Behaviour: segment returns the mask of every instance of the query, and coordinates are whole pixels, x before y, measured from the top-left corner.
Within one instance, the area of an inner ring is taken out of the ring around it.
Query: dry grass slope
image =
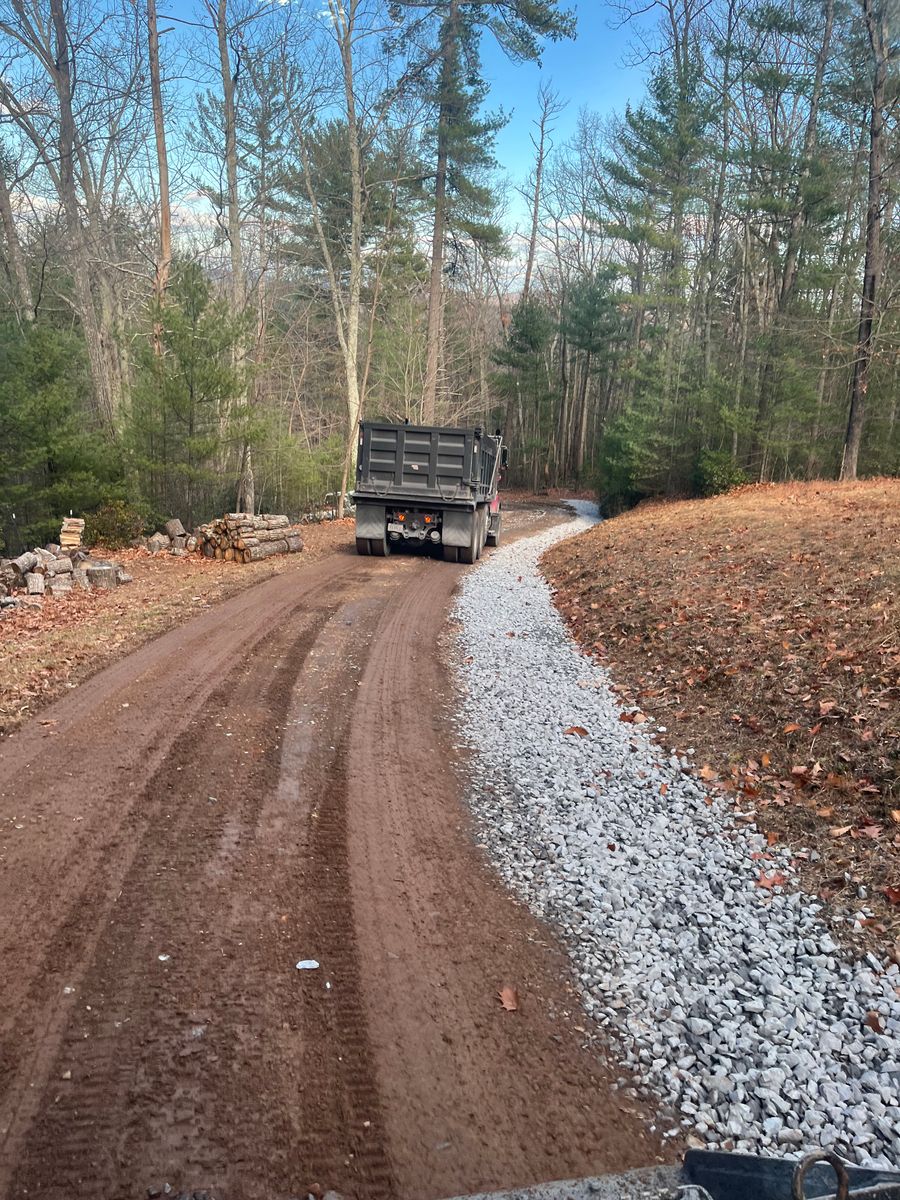
[[[638,707],[667,728],[665,740],[680,749],[695,748],[700,774],[729,793],[743,812],[754,811],[763,828],[797,848],[806,882],[828,902],[839,925],[858,910],[864,894],[877,915],[853,936],[895,949],[900,933],[900,553],[900,480],[874,480],[848,485],[822,483],[749,487],[709,500],[643,506],[553,549],[543,561],[560,609],[583,645],[610,667],[624,702]]]

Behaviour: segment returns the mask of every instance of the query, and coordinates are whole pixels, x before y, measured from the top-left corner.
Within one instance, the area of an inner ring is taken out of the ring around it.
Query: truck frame
[[[472,563],[479,558],[484,546],[500,544],[502,514],[498,488],[502,470],[506,465],[508,453],[500,434],[488,435],[481,427],[456,428],[364,421],[360,425],[355,489],[351,496],[356,506],[356,548],[360,555],[387,556],[395,545],[416,544],[439,548],[445,561]]]

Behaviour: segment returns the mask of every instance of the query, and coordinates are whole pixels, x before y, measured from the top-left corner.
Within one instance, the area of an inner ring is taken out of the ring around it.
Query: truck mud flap
[[[464,548],[470,546],[472,539],[472,531],[476,513],[466,510],[444,510],[442,518],[442,544]]]
[[[356,511],[356,538],[381,539],[385,536],[386,520],[386,506],[360,503]]]

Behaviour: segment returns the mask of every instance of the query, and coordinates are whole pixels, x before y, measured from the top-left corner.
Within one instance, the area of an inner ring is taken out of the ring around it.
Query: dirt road
[[[617,1072],[582,1047],[577,1005],[566,981],[565,962],[551,935],[506,894],[480,859],[468,828],[449,713],[453,702],[438,643],[461,567],[409,556],[376,561],[338,553],[303,572],[274,578],[213,608],[95,676],[5,742],[0,763],[0,1198],[139,1200],[168,1183],[176,1193],[207,1190],[221,1200],[285,1200],[332,1188],[348,1198],[422,1200],[654,1162],[659,1145],[609,1085]],[[521,1010],[505,1014],[496,998],[505,983],[519,988]],[[317,959],[319,970],[298,971],[296,962]]]

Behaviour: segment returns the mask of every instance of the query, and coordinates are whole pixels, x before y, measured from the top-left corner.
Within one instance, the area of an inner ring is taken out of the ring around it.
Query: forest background
[[[595,486],[609,512],[648,496],[708,494],[741,482],[899,473],[900,217],[898,213],[898,0],[649,0],[602,8],[610,27],[626,33],[636,94],[621,112],[570,109],[564,80],[539,84],[529,166],[497,162],[496,143],[510,117],[485,81],[485,53],[519,71],[577,38],[577,14],[556,0],[202,0],[157,8],[157,0],[0,0],[0,549],[47,541],[64,513],[102,510],[122,534],[174,514],[189,524],[233,508],[302,513],[349,486],[359,417],[501,427],[512,450],[509,482],[527,487]]]

